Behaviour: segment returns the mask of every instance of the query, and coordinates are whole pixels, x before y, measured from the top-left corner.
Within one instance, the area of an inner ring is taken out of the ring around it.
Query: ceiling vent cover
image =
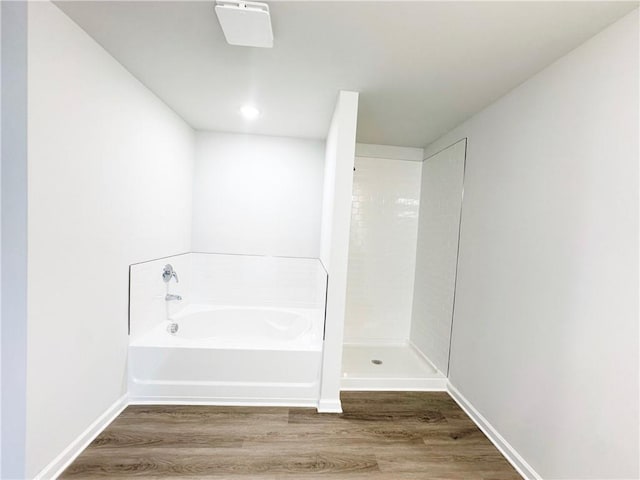
[[[232,45],[269,48],[273,47],[273,35],[268,4],[262,3],[237,1],[231,0],[217,0],[215,10],[227,42]]]

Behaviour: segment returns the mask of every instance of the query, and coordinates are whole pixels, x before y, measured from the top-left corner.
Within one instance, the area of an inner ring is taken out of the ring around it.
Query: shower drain
[[[381,365],[383,363],[382,360],[377,359],[373,359],[372,361],[371,359],[371,363],[373,363],[375,365]]]

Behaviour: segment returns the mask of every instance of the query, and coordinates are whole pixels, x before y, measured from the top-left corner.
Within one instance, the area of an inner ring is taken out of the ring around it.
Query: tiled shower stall
[[[350,241],[347,299],[345,321],[345,341],[342,385],[344,389],[376,389],[427,390],[444,388],[446,381],[455,284],[458,238],[461,209],[466,139],[427,159],[423,159],[422,149],[380,147],[359,144],[355,163]]]

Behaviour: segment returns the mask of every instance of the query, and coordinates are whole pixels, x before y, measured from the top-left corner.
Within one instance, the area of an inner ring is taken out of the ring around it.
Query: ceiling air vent
[[[263,3],[226,0],[217,0],[215,10],[227,42],[232,45],[269,48],[273,47],[273,35],[268,4]]]

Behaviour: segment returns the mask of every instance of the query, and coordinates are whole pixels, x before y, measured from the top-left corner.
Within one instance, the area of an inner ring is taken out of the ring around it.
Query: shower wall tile
[[[348,272],[347,301],[345,325],[345,342],[405,342],[409,337],[413,292],[422,162],[366,157],[356,157],[355,164]]]
[[[462,200],[463,178],[466,142],[463,140],[428,159],[423,163],[421,190],[421,202],[416,262],[415,289],[410,339],[432,362],[442,373],[447,374],[452,320],[461,204]]]

